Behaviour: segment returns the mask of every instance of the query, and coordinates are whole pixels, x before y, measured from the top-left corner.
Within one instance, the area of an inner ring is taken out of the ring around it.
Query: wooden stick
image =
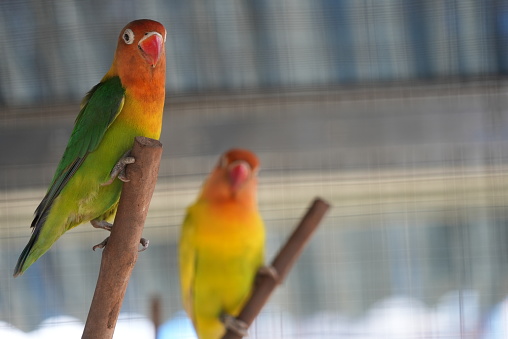
[[[313,233],[317,228],[324,215],[329,208],[329,204],[317,197],[284,246],[272,262],[272,266],[277,273],[277,277],[266,274],[258,274],[252,295],[237,318],[250,326],[278,284],[282,283]],[[240,335],[230,330],[229,329],[221,339],[241,339]]]
[[[137,160],[126,167],[126,172],[129,182],[124,182],[117,213],[108,243],[103,252],[98,280],[82,337],[84,339],[108,339],[112,338],[127,286],[138,255],[138,248],[149,206],[157,178],[162,149],[162,145],[159,141],[143,137],[136,137],[131,155]]]
[[[154,326],[155,335],[155,339],[159,338],[159,329],[162,322],[161,320],[162,316],[161,296],[157,295],[156,295],[152,297],[151,302],[151,316],[152,322]]]

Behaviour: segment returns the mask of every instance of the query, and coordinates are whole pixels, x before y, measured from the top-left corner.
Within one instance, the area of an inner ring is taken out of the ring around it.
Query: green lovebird
[[[45,197],[37,208],[31,225],[33,232],[29,241],[20,256],[14,271],[14,276],[20,275],[50,248],[63,233],[82,223],[91,221],[94,226],[101,227],[114,218],[125,176],[118,175],[119,180],[115,180],[120,168],[134,159],[125,156],[133,146],[134,137],[141,136],[158,139],[161,132],[165,94],[165,49],[166,31],[163,25],[158,22],[144,19],[131,22],[121,31],[112,66],[99,83],[91,89],[84,99],[72,133]]]

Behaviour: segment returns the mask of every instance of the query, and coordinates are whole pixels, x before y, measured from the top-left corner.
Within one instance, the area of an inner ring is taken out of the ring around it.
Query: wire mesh
[[[123,306],[117,337],[125,338],[140,331],[151,333],[149,299],[160,296],[164,321],[159,338],[193,338],[190,324],[181,312],[177,264],[177,242],[185,207],[193,201],[204,178],[222,152],[231,147],[248,147],[261,157],[259,204],[267,226],[267,260],[271,259],[314,196],[322,196],[334,206],[285,283],[280,287],[251,329],[252,338],[503,338],[507,336],[508,216],[507,212],[508,150],[507,125],[508,5],[506,1],[453,0],[313,1],[148,0],[141,3],[133,1],[1,1],[0,10],[0,142],[3,146],[0,169],[0,331],[21,329],[33,337],[43,337],[43,331],[71,328],[77,337],[89,308],[101,257],[90,248],[105,235],[86,224],[69,231],[21,277],[12,279],[13,264],[28,239],[32,214],[46,190],[71,131],[81,98],[108,70],[119,31],[128,21],[146,16],[162,22],[167,28],[167,99],[162,140],[165,149],[158,182],[145,228],[145,237],[151,240],[150,248],[139,257]]]

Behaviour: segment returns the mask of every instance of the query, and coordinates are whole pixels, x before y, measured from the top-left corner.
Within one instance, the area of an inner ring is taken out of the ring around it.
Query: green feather
[[[122,109],[125,98],[125,90],[122,85],[119,77],[113,77],[94,86],[84,98],[80,112],[76,119],[74,128],[63,156],[57,168],[47,193],[35,211],[34,219],[31,225],[34,229],[30,240],[18,259],[14,274],[15,276],[21,273],[26,269],[25,264],[37,240],[55,200],[86,159],[87,155],[96,150],[103,138],[106,132]],[[33,258],[32,262],[38,258]]]

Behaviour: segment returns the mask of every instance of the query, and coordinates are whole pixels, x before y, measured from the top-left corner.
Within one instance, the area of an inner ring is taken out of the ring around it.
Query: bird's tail
[[[30,239],[20,255],[14,270],[14,277],[20,275],[47,251],[52,245],[61,235],[64,232],[59,232],[54,228],[49,227],[48,222],[51,224],[56,222],[56,224],[61,224],[61,220],[52,220],[44,218],[34,220],[35,225]]]
[[[23,274],[23,272],[41,256],[44,252],[34,256],[32,252],[33,252],[34,246],[38,240],[41,228],[35,228],[28,243],[23,250],[18,260],[14,270],[14,277]]]

